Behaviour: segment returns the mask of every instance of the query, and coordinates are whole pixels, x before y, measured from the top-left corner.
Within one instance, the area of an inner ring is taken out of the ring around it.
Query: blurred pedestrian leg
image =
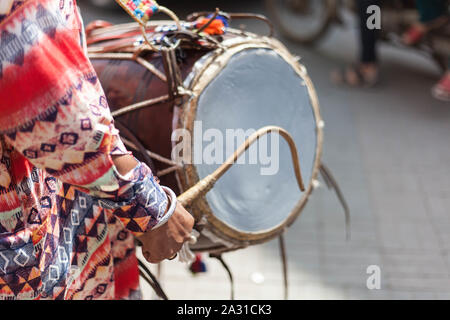
[[[377,48],[378,34],[379,30],[368,27],[367,23],[371,15],[368,10],[372,5],[380,6],[382,0],[358,0],[357,5],[360,28],[359,36],[360,50],[359,62],[355,65],[350,66],[332,72],[331,77],[332,81],[337,84],[344,84],[353,87],[371,87],[377,84],[379,76],[378,65]]]
[[[444,26],[449,22],[448,17],[447,0],[416,0],[416,6],[419,12],[420,20],[419,22],[411,26],[408,31],[404,33],[403,38],[403,43],[407,45],[415,45],[421,42],[421,41],[427,33],[433,30],[438,29]]]
[[[413,45],[419,43],[427,33],[434,30],[442,27],[449,23],[448,0],[416,0],[416,5],[419,12],[420,19],[420,23],[413,25],[403,37],[405,44]],[[447,71],[441,79],[432,89],[432,93],[435,98],[445,101],[450,101],[450,56],[447,67]]]
[[[416,5],[420,15],[420,22],[426,23],[434,20],[441,17],[447,13],[447,0],[416,0]]]
[[[432,94],[435,98],[443,101],[450,102],[450,56],[448,60],[447,71],[441,79],[432,89]]]
[[[378,33],[378,29],[368,29],[367,22],[371,15],[368,12],[368,8],[373,5],[380,6],[380,0],[358,0],[358,13],[360,21],[360,37],[361,45],[360,62],[364,64],[365,63],[369,63],[373,64],[377,62],[377,52],[376,48]]]

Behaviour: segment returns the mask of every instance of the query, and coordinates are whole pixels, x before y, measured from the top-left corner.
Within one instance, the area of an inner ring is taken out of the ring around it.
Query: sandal
[[[439,100],[449,102],[450,100],[450,72],[447,72],[446,74],[440,81],[437,85],[433,87],[432,92],[433,97]]]
[[[378,71],[373,74],[368,74],[361,71],[361,65],[357,66],[351,66],[346,68],[342,68],[335,71],[331,74],[331,78],[333,82],[337,85],[346,85],[352,87],[364,87],[368,88],[373,87],[379,82],[379,76]]]
[[[402,39],[403,43],[406,45],[412,46],[416,45],[421,42],[424,37],[426,33],[426,31],[425,27],[415,25],[411,27],[410,28],[410,29],[403,34]]]

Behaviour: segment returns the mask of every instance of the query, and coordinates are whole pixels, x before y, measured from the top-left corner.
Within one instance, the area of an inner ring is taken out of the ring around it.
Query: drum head
[[[253,145],[240,160],[244,164],[236,164],[221,178],[206,196],[200,209],[206,211],[208,220],[218,228],[215,232],[225,236],[229,239],[249,243],[258,242],[274,235],[295,219],[311,191],[311,184],[317,173],[320,153],[321,131],[318,127],[320,116],[314,90],[306,74],[287,52],[267,46],[244,46],[234,49],[222,62],[223,68],[217,68],[219,57],[206,68],[193,87],[194,92],[198,92],[198,98],[192,102],[190,110],[193,114],[188,125],[193,134],[193,160],[203,158],[203,163],[194,163],[195,180],[202,179],[218,168],[220,163],[208,163],[208,156],[212,154],[214,159],[226,158],[232,154],[242,141],[230,138],[231,134],[254,129],[255,131],[265,126],[273,125],[281,127],[289,132],[295,140],[298,149],[303,179],[307,190],[301,193],[296,180],[288,144],[279,136],[274,140],[269,136],[258,144]],[[257,164],[252,163],[250,155],[257,156]],[[279,142],[279,151],[274,147],[273,142]],[[216,150],[211,153],[211,146],[214,141]]]

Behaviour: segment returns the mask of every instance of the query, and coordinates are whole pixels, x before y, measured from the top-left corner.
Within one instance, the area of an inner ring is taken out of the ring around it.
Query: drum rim
[[[192,98],[182,106],[183,113],[179,119],[179,127],[187,129],[193,137],[193,124],[195,120],[198,103],[201,93],[215,77],[219,73],[226,67],[228,61],[237,54],[246,50],[262,48],[271,49],[284,59],[304,81],[307,88],[316,123],[317,144],[313,170],[307,189],[284,221],[268,230],[253,232],[243,232],[226,223],[215,216],[205,196],[200,197],[193,205],[194,214],[198,220],[203,217],[215,228],[207,228],[214,234],[238,245],[250,245],[265,242],[279,235],[299,217],[313,190],[313,181],[317,179],[321,161],[323,146],[323,130],[321,124],[323,122],[320,111],[320,106],[315,88],[304,66],[300,64],[277,39],[265,37],[258,38],[242,37],[230,39],[226,52],[222,47],[213,51],[200,68],[194,67],[191,72],[194,76],[190,84],[190,89],[194,94]],[[200,180],[195,164],[185,164],[184,177],[177,172],[178,179],[185,191]]]

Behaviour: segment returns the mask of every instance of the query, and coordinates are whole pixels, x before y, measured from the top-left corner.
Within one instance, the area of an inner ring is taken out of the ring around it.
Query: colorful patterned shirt
[[[140,297],[138,268],[135,253],[134,236],[142,234],[157,225],[167,210],[168,198],[147,166],[141,162],[126,176],[119,175],[111,156],[129,154],[118,135],[105,97],[96,75],[81,45],[81,23],[74,0],[29,0],[14,1],[8,14],[0,16],[0,299],[120,299]]]

